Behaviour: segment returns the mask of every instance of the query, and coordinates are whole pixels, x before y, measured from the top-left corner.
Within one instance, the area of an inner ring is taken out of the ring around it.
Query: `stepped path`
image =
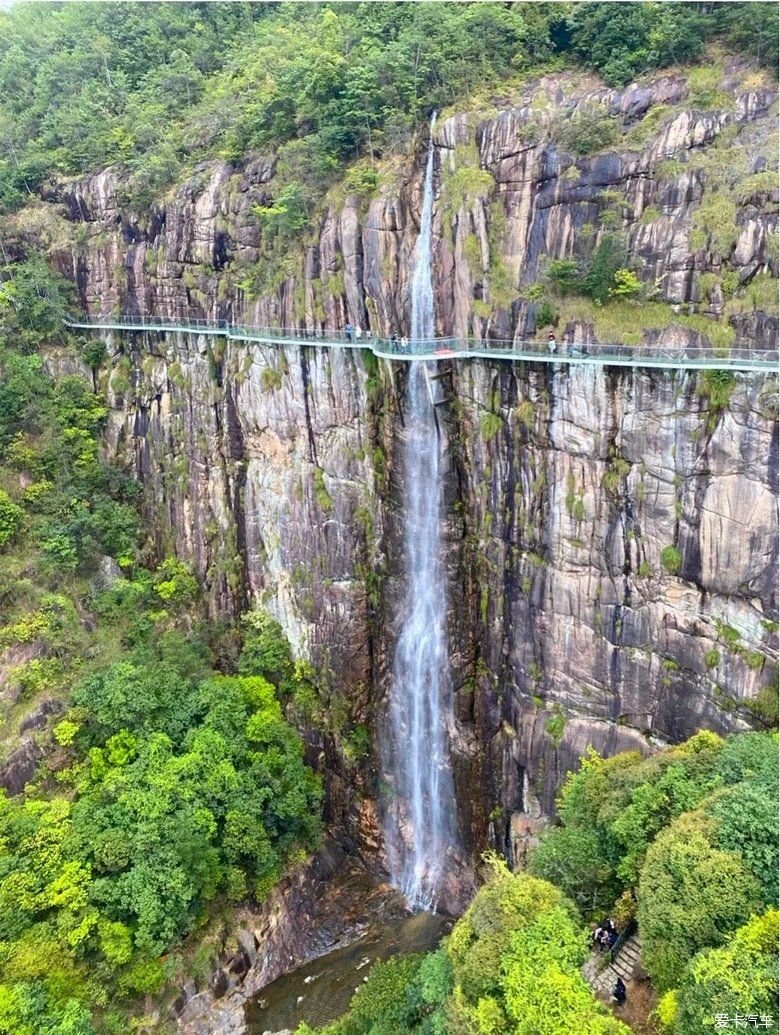
[[[644,345],[575,344],[558,343],[556,353],[550,354],[545,342],[438,338],[424,340],[400,341],[364,335],[358,340],[332,332],[317,333],[285,328],[264,328],[236,325],[224,320],[211,321],[187,317],[179,319],[160,318],[153,315],[122,314],[117,316],[69,317],[64,322],[68,327],[101,332],[178,333],[214,336],[274,346],[309,346],[319,348],[370,349],[376,357],[404,361],[484,358],[558,364],[599,365],[652,368],[754,371],[776,372],[778,368],[778,350],[731,347],[714,349],[698,347],[680,348]]]
[[[617,947],[617,951],[613,953],[614,958],[610,963],[610,953],[594,951],[583,966],[582,975],[600,998],[609,999],[614,988],[617,978],[621,977],[626,984],[635,978],[641,968],[641,940],[638,933],[634,933]]]

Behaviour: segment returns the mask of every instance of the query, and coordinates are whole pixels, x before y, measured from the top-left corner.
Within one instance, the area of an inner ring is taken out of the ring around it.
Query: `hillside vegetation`
[[[282,704],[313,692],[305,669],[295,664],[277,626],[262,614],[249,615],[241,627],[206,621],[197,580],[182,561],[155,556],[137,515],[138,485],[101,458],[100,439],[107,416],[103,401],[82,372],[50,377],[42,355],[76,369],[101,366],[105,347],[68,338],[59,322],[68,287],[34,260],[17,266],[0,287],[0,660],[6,738],[25,714],[39,729],[39,764],[22,795],[0,797],[0,1032],[4,1035],[127,1035],[141,994],[160,993],[168,979],[182,980],[178,952],[182,938],[205,927],[227,902],[263,898],[287,866],[314,847],[318,838],[320,783],[304,764],[302,740],[284,717]]]
[[[710,1028],[716,1013],[774,1016],[777,993],[776,954],[778,932],[777,741],[775,734],[747,733],[724,739],[703,731],[683,744],[644,759],[632,753],[602,759],[593,753],[563,787],[559,804],[561,825],[551,830],[531,858],[529,873],[510,874],[502,862],[489,860],[489,876],[468,909],[435,953],[399,958],[375,966],[344,1017],[319,1031],[324,1035],[620,1035],[630,1030],[597,1002],[578,971],[589,950],[584,922],[612,914],[621,928],[637,916],[643,943],[643,961],[661,998],[651,1023],[659,1035],[699,1035]],[[313,1035],[310,1027],[301,1024],[296,1035]]]
[[[280,162],[298,170],[304,202],[335,180],[343,164],[363,153],[389,155],[407,146],[414,128],[434,110],[517,73],[579,65],[598,71],[612,85],[621,85],[645,70],[695,59],[714,36],[774,70],[777,60],[777,8],[773,4],[609,3],[482,4],[392,3],[177,4],[129,3],[16,4],[0,14],[0,209],[18,206],[53,173],[81,174],[116,162],[129,170],[131,200],[147,201],[203,158],[218,156],[238,162],[252,149],[282,148]]]

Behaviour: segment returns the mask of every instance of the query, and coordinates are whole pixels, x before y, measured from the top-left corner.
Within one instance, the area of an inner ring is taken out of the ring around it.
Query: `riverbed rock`
[[[278,977],[362,936],[376,921],[389,922],[409,914],[400,894],[379,881],[331,838],[326,837],[321,848],[308,862],[297,867],[283,878],[261,906],[244,910],[244,925],[236,936],[241,951],[226,956],[216,965],[204,988],[189,981],[171,1008],[171,1017],[176,1020],[181,1035],[243,1035],[247,1030],[245,1005]]]

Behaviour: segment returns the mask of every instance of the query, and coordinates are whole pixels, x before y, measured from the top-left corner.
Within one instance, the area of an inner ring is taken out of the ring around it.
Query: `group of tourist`
[[[351,323],[347,323],[344,327],[343,331],[344,335],[349,342],[356,341],[360,341],[363,337],[363,329],[358,325],[353,326]]]
[[[366,340],[373,337],[374,341],[376,336],[366,329],[365,333],[360,326],[346,323],[343,329],[343,335],[349,343],[360,342],[365,336]],[[409,346],[409,339],[404,335],[399,339],[396,333],[392,332],[387,340],[393,345],[399,345],[403,350]],[[551,332],[548,338],[547,349],[551,356],[556,354],[558,345],[555,335]],[[567,346],[567,355],[572,356],[584,354],[584,349],[580,346],[576,346],[570,342]]]
[[[566,349],[568,357],[581,356],[586,354],[584,346],[576,344],[570,341],[567,345]],[[551,356],[556,354],[558,345],[555,335],[551,332],[548,337],[548,341],[547,345],[548,351]]]
[[[610,951],[618,940],[618,934],[613,918],[607,917],[602,923],[597,926],[592,935],[593,944],[599,952]],[[619,975],[612,992],[612,1000],[618,1005],[623,1005],[626,1001],[627,987]]]
[[[597,926],[592,936],[595,947],[600,951],[610,950],[617,940],[618,936],[614,921],[608,917],[601,924]]]
[[[347,323],[343,329],[343,335],[350,343],[362,341],[364,334],[367,341],[372,336],[368,330],[364,332],[360,326]],[[408,338],[404,335],[399,339],[396,333],[392,332],[387,340],[394,345],[398,344],[402,349],[406,349],[409,344]]]

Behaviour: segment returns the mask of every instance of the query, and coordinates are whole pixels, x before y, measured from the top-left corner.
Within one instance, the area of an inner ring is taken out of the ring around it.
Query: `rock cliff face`
[[[559,780],[590,744],[605,753],[685,737],[702,725],[725,732],[751,722],[750,704],[775,680],[777,411],[774,378],[739,374],[721,392],[698,373],[523,365],[487,360],[451,365],[442,420],[449,462],[446,486],[451,658],[456,698],[453,744],[461,822],[470,845],[492,840],[511,854],[530,820],[552,811]],[[406,371],[361,352],[241,344],[201,335],[120,335],[111,340],[109,451],[138,471],[158,543],[192,560],[209,590],[214,615],[260,601],[277,616],[298,653],[316,665],[334,720],[328,734],[310,730],[311,757],[328,761],[330,814],[366,851],[376,848],[381,775],[349,738],[357,724],[376,731],[402,594],[400,441]],[[777,315],[730,301],[736,285],[776,271],[776,207],[760,173],[773,153],[774,94],[735,64],[713,110],[698,110],[684,77],[666,76],[616,94],[565,75],[530,85],[526,96],[497,100],[493,114],[442,117],[436,131],[439,198],[435,219],[437,320],[441,334],[520,338],[534,331],[543,267],[549,258],[585,257],[608,229],[621,231],[643,281],[658,288],[655,305],[639,306],[627,338],[711,347],[693,312],[721,315],[717,336],[763,349],[777,346]],[[370,202],[352,195],[324,207],[317,232],[299,255],[269,253],[253,208],[273,197],[274,159],[256,157],[238,169],[212,162],[142,219],[121,208],[121,178],[113,171],[53,187],[47,202],[80,227],[73,248],[57,247],[57,262],[75,279],[86,310],[228,317],[236,322],[315,329],[353,323],[383,333],[408,331],[410,259],[418,227],[421,163],[413,157]],[[624,134],[612,149],[576,159],[559,142],[568,121],[606,118]],[[562,302],[560,333],[604,339],[600,312]]]

